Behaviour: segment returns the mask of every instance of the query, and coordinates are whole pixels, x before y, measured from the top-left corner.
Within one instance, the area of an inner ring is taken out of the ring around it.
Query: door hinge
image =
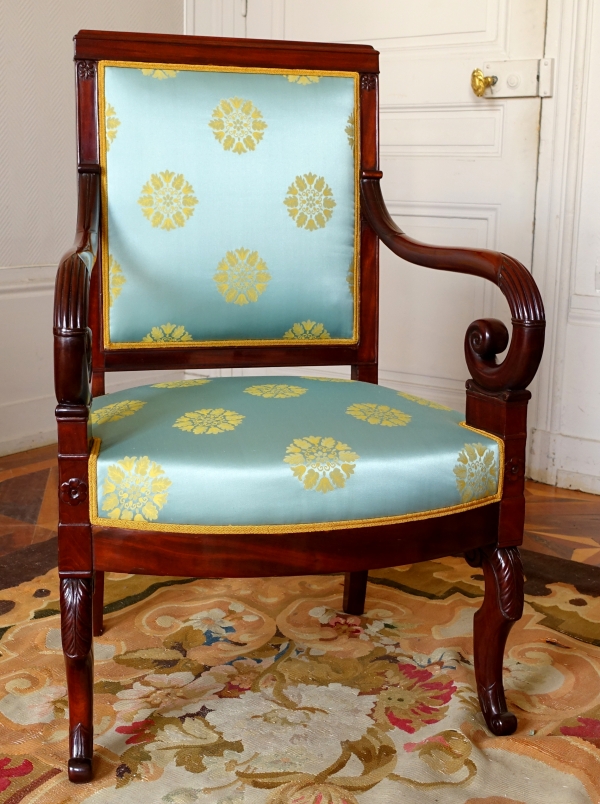
[[[483,72],[485,76],[494,76],[497,80],[485,90],[485,97],[489,98],[526,97],[534,97],[539,96],[544,98],[551,97],[553,93],[554,69],[554,59],[544,58],[540,59],[496,61],[486,62],[483,66]]]

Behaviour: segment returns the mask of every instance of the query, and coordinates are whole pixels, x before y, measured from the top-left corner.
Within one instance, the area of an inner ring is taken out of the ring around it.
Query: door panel
[[[476,98],[470,87],[470,72],[491,60],[542,58],[547,0],[390,0],[248,0],[240,3],[240,14],[246,9],[245,25],[247,37],[367,43],[380,50],[381,156],[384,195],[394,219],[410,236],[438,244],[497,249],[512,254],[530,268],[532,249],[539,138],[540,98]],[[464,407],[464,381],[468,378],[462,343],[469,322],[485,315],[511,320],[501,293],[489,283],[471,277],[443,274],[403,263],[381,247],[381,287],[380,372],[382,383],[425,395],[458,408]]]

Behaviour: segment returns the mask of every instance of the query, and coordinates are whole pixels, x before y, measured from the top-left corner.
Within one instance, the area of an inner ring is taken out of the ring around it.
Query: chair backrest
[[[102,186],[100,257],[91,279],[95,369],[174,366],[246,365],[375,364],[377,359],[377,240],[360,217],[360,171],[377,169],[377,52],[370,47],[82,31],[75,38],[80,169],[99,164]]]

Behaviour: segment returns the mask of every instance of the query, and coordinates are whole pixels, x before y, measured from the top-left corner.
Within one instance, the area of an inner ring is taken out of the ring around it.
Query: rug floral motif
[[[523,618],[512,630],[505,662],[505,682],[510,706],[520,720],[515,736],[494,738],[486,728],[474,692],[471,618],[481,603],[483,578],[458,557],[371,573],[364,617],[348,616],[341,611],[342,577],[326,576],[252,580],[205,580],[106,575],[105,635],[95,641],[95,779],[90,785],[74,786],[66,780],[67,703],[58,614],[57,571],[0,593],[0,800],[3,804],[83,802],[90,804],[293,804],[434,804],[597,804],[600,800],[600,596],[584,595],[565,583],[550,584],[546,596],[528,596]]]

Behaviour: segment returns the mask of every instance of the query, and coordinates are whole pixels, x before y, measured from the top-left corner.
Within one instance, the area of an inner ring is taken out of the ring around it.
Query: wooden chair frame
[[[59,561],[62,643],[65,656],[69,701],[70,737],[69,778],[76,783],[91,780],[93,747],[93,636],[102,633],[103,577],[105,571],[208,577],[251,577],[345,572],[344,611],[363,613],[368,570],[464,553],[470,564],[484,568],[485,599],[474,620],[475,669],[479,699],[488,726],[494,734],[512,734],[518,722],[507,710],[502,681],[503,652],[510,628],[523,612],[523,577],[518,548],[523,536],[527,390],[541,360],[545,328],[543,305],[533,277],[517,260],[492,251],[434,247],[411,240],[394,225],[382,199],[378,161],[378,52],[368,46],[359,46],[82,31],[75,38],[77,101],[79,194],[77,236],[73,248],[62,258],[57,275],[54,320],[56,408],[59,448]],[[501,502],[437,518],[376,527],[294,534],[292,541],[269,533],[239,536],[191,535],[91,526],[88,505],[89,412],[92,395],[103,395],[105,371],[148,369],[351,364],[352,379],[377,383],[378,334],[378,243],[380,239],[401,258],[422,266],[484,277],[498,286],[510,305],[512,320],[511,344],[502,363],[495,359],[509,344],[507,328],[494,318],[475,321],[467,330],[464,347],[471,378],[467,383],[466,424],[503,438],[505,446],[504,487]],[[97,61],[103,59],[143,62],[354,71],[360,73],[361,193],[360,340],[354,345],[206,347],[105,350],[103,345],[100,270],[100,178],[97,99]]]

